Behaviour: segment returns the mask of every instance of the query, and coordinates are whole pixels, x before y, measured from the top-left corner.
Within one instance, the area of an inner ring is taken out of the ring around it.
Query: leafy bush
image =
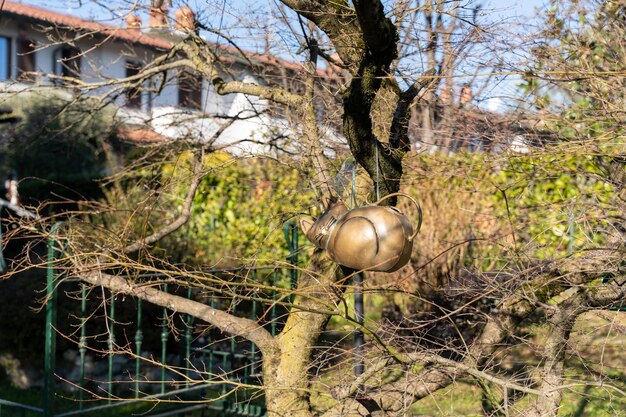
[[[615,220],[615,199],[613,187],[602,176],[602,159],[551,149],[542,149],[529,154],[511,155],[497,155],[481,153],[468,153],[449,156],[421,155],[407,161],[409,167],[402,189],[420,202],[424,212],[424,223],[415,243],[412,263],[393,277],[381,274],[379,281],[401,283],[405,289],[427,294],[446,285],[452,276],[458,276],[461,270],[493,271],[513,262],[529,263],[567,256],[571,253],[602,244]],[[399,207],[417,223],[417,214],[411,204],[400,198]]]
[[[541,260],[557,258],[602,242],[611,223],[613,188],[602,176],[597,159],[549,150],[513,157],[479,153],[458,154],[453,156],[421,155],[415,164],[411,161],[402,190],[418,199],[424,211],[423,227],[416,241],[411,267],[417,270],[410,279],[439,286],[463,267],[485,271],[500,268],[514,258]],[[282,229],[285,222],[314,207],[316,198],[301,180],[298,171],[279,161],[263,159],[236,159],[217,153],[208,156],[205,161],[207,172],[196,195],[192,217],[184,229],[158,246],[177,262],[205,265],[233,266],[254,260],[259,264],[282,261],[287,253]],[[180,204],[186,191],[184,178],[188,162],[167,165],[162,171],[162,181],[178,184],[169,201],[172,207]],[[417,213],[409,200],[399,198],[399,207],[417,224]],[[408,270],[404,269],[394,275],[384,274],[384,281],[407,280]],[[303,256],[312,247],[300,236]]]
[[[214,153],[206,157],[204,162],[207,172],[200,185],[194,201],[193,213],[189,222],[180,232],[159,245],[176,261],[199,265],[225,267],[246,264],[253,260],[257,265],[270,264],[277,261],[284,262],[287,252],[283,227],[288,220],[296,220],[295,216],[310,209],[315,199],[313,192],[308,189],[299,172],[286,162],[260,158],[236,159],[222,153]],[[164,175],[184,176],[185,167],[171,165],[164,167]],[[175,194],[181,202],[186,190],[184,181],[180,181],[180,188]]]

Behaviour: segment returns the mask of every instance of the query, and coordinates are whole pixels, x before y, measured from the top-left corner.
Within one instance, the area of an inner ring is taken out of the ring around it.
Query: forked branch
[[[161,239],[179,229],[188,222],[191,215],[193,202],[197,189],[203,177],[203,171],[202,156],[204,152],[202,150],[200,154],[194,153],[192,160],[192,173],[188,190],[184,200],[181,214],[173,221],[162,228],[156,231],[152,234],[133,243],[125,247],[122,252],[127,255],[134,253],[147,246],[157,242]]]
[[[428,354],[404,355],[407,363],[417,360],[430,364],[417,372],[408,371],[405,378],[371,389],[366,397],[352,400],[347,399],[341,404],[327,411],[324,416],[352,415],[345,410],[360,410],[368,403],[368,411],[379,410],[395,413],[400,412],[413,403],[451,384],[458,378],[468,374],[476,377],[543,398],[543,408],[560,401],[561,395],[555,392],[561,390],[559,362],[563,350],[562,341],[566,339],[573,315],[572,310],[564,307],[554,323],[562,333],[560,342],[553,340],[552,364],[545,370],[552,376],[546,386],[534,390],[484,372],[481,368],[508,337],[516,332],[519,324],[527,317],[554,297],[575,286],[579,292],[567,305],[576,307],[576,314],[592,309],[612,307],[626,299],[626,278],[623,273],[623,244],[602,253],[592,252],[574,261],[570,259],[538,267],[534,271],[527,271],[519,279],[527,281],[517,291],[502,301],[494,314],[490,315],[480,334],[471,345],[463,360],[459,362]],[[348,389],[334,389],[344,395],[357,393],[353,383]],[[596,282],[606,276],[612,277],[607,283]],[[563,315],[563,320],[556,320]],[[576,270],[571,269],[576,264]]]

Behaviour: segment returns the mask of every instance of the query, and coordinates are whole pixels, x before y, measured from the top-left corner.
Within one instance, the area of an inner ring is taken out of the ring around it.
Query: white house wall
[[[239,154],[251,154],[266,153],[269,149],[266,143],[273,131],[279,131],[281,135],[287,134],[289,130],[285,121],[272,119],[265,115],[256,115],[267,108],[267,102],[256,97],[237,94],[222,96],[216,94],[211,84],[205,79],[202,85],[202,108],[200,112],[178,107],[178,85],[175,72],[169,71],[166,84],[159,95],[143,93],[141,109],[120,108],[118,115],[125,123],[150,127],[160,134],[172,140],[186,140],[207,144]],[[86,83],[96,83],[124,78],[126,74],[126,62],[131,61],[144,65],[152,61],[160,52],[141,45],[132,45],[111,39],[105,40],[101,37],[83,37],[76,45],[84,54],[81,58],[81,80]],[[24,28],[28,38],[37,43],[35,64],[38,72],[42,74],[37,79],[38,85],[52,85],[51,80],[43,74],[51,74],[54,70],[53,54],[58,46],[50,46],[50,41],[33,25],[26,23],[19,24],[4,16],[0,35],[11,37],[12,43],[11,77],[16,78],[16,42],[19,28]],[[263,84],[244,64],[236,63],[228,71],[240,81]],[[243,118],[230,125],[216,140],[215,134],[225,121],[224,116]],[[0,83],[18,88],[30,88],[31,84],[22,84],[8,80]],[[90,90],[90,94],[102,95],[113,87]],[[115,104],[123,106],[124,94],[120,94]],[[233,79],[228,75],[222,74],[225,80]]]

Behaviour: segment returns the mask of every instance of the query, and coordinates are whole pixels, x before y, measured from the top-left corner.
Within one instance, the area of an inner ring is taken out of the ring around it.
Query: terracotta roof
[[[166,39],[150,36],[135,29],[119,27],[52,11],[40,7],[28,5],[9,0],[0,0],[0,16],[10,15],[28,18],[41,22],[55,25],[62,29],[87,31],[116,40],[126,41],[160,49],[170,49],[174,44]],[[281,66],[293,71],[301,71],[305,70],[301,64],[267,55],[243,51],[247,58],[263,64]],[[242,52],[231,46],[223,45],[215,45],[235,57]],[[330,70],[317,69],[316,74],[321,77],[330,76]],[[221,58],[227,60],[227,56]]]
[[[159,144],[169,141],[166,137],[158,133],[153,130],[145,128],[120,128],[118,131],[119,138],[123,140],[129,142],[139,145],[152,145]]]
[[[8,0],[0,0],[0,16],[9,15],[24,17],[29,18],[44,23],[48,23],[56,25],[63,29],[87,31],[117,40],[121,40],[144,45],[160,49],[168,49],[172,47],[172,43],[165,40],[149,36],[136,30],[118,27],[51,11],[40,7],[23,4]]]

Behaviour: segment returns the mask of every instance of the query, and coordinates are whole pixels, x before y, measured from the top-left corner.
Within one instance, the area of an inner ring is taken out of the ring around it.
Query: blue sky
[[[132,4],[139,4],[145,7],[149,4],[150,0],[13,0],[50,9],[59,12],[114,24],[121,24],[119,16],[125,16]],[[279,0],[174,0],[175,5],[183,3],[189,4],[194,10],[203,10],[201,16],[206,17],[216,25],[219,20],[227,22],[238,27],[238,17],[247,18],[245,10],[255,9],[265,14]],[[549,0],[478,0],[473,4],[481,4],[484,12],[489,14],[490,21],[510,21],[511,25],[506,29],[522,34],[526,29],[516,25],[515,22],[531,23],[538,15],[537,10],[545,9],[550,2]],[[502,77],[489,88],[484,91],[485,96],[481,106],[495,109],[503,103],[510,102],[509,98],[520,93],[516,86],[519,81],[519,77],[515,76]],[[250,32],[248,40],[254,39],[254,43],[258,44],[258,30],[256,35]],[[251,17],[250,22],[261,27],[269,22],[260,22]],[[240,44],[247,49],[245,34]],[[107,10],[103,5],[111,6],[112,12]],[[245,33],[244,28],[237,33]],[[511,60],[515,59],[515,55],[511,54]],[[221,11],[221,5],[227,6]],[[277,32],[276,37],[283,36]],[[241,23],[241,29],[246,24]]]
[[[111,16],[102,15],[103,9],[95,5],[93,1],[87,0],[21,0],[21,2],[48,8],[52,9],[56,11],[76,15],[87,18],[97,18],[101,17],[108,18]],[[485,9],[493,9],[497,15],[504,18],[513,17],[530,16],[534,15],[534,9],[538,7],[540,8],[550,2],[547,0],[484,0],[476,2],[483,5]],[[245,4],[250,4],[250,1],[236,0],[226,0],[225,3],[230,7],[236,10]],[[101,4],[127,4],[134,3],[134,1],[109,1],[95,0]],[[192,6],[196,5],[199,6],[206,2],[200,0],[191,0],[187,2]],[[139,1],[140,4],[148,4],[148,0]],[[271,0],[267,1],[271,4]]]
[[[480,3],[484,3],[486,8],[490,8],[495,10],[495,13],[505,18],[510,17],[516,17],[533,16],[536,8],[543,9],[546,4],[549,4],[549,0],[488,0]]]

